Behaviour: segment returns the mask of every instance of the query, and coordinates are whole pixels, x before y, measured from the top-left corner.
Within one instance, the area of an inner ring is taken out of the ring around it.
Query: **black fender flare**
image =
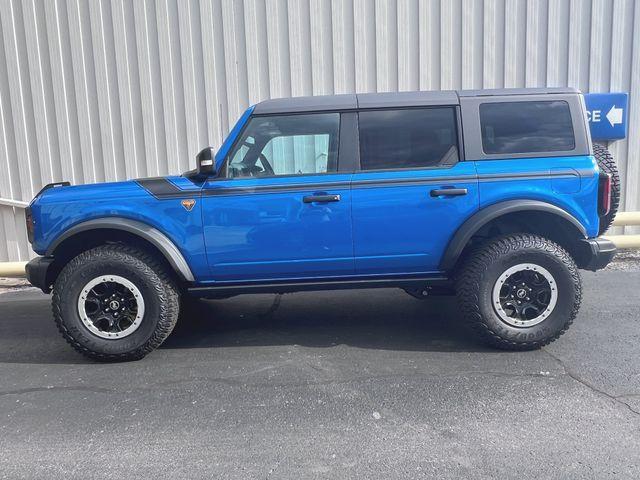
[[[78,224],[68,229],[54,240],[47,249],[46,256],[52,256],[58,246],[68,239],[79,233],[99,229],[113,229],[128,232],[140,237],[155,246],[163,255],[178,275],[185,281],[191,282],[195,281],[193,274],[189,266],[181,252],[167,236],[157,229],[149,225],[139,221],[120,217],[109,217],[86,221]]]
[[[557,206],[546,202],[534,200],[512,200],[491,205],[480,210],[465,221],[458,229],[449,242],[444,254],[440,263],[440,269],[443,271],[449,271],[454,268],[464,248],[472,237],[478,230],[491,221],[497,218],[510,213],[521,211],[537,211],[546,212],[555,215],[572,224],[582,234],[584,238],[587,238],[587,233],[585,228],[574,216]]]

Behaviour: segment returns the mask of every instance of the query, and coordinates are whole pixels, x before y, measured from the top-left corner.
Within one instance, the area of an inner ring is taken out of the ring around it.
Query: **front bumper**
[[[605,268],[615,256],[617,250],[613,242],[603,237],[583,239],[583,252],[580,267],[584,269],[594,271]]]
[[[26,276],[28,281],[34,286],[41,289],[45,293],[50,293],[51,289],[51,280],[50,269],[54,261],[54,257],[37,257],[26,264]]]

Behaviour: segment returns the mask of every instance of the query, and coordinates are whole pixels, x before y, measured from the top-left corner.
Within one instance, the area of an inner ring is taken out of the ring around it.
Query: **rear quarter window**
[[[483,150],[485,154],[520,154],[525,153],[571,151],[575,149],[574,133],[569,105],[566,101],[523,101],[519,102],[506,102],[484,103],[479,106],[482,141]]]

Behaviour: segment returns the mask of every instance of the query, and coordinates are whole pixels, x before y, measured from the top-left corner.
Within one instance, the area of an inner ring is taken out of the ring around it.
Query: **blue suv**
[[[71,186],[67,183],[48,184],[32,201],[27,212],[28,234],[38,256],[26,266],[30,283],[53,295],[53,317],[64,338],[81,353],[99,360],[129,360],[142,358],[162,343],[176,325],[182,300],[188,296],[219,298],[245,293],[351,288],[398,287],[419,298],[448,293],[457,295],[462,315],[488,343],[501,348],[519,350],[539,348],[562,335],[577,315],[582,294],[579,268],[594,270],[605,267],[616,251],[612,243],[598,236],[610,225],[616,210],[620,186],[615,164],[605,148],[591,143],[582,94],[574,89],[517,89],[505,90],[379,93],[267,100],[251,107],[243,114],[217,153],[210,147],[197,154],[197,168],[182,175],[93,185]]]

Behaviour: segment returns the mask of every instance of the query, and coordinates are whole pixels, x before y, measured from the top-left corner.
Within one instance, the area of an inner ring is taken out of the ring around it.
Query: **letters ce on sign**
[[[628,93],[592,93],[584,95],[592,140],[604,140],[611,141],[625,138],[627,134],[627,115]]]

